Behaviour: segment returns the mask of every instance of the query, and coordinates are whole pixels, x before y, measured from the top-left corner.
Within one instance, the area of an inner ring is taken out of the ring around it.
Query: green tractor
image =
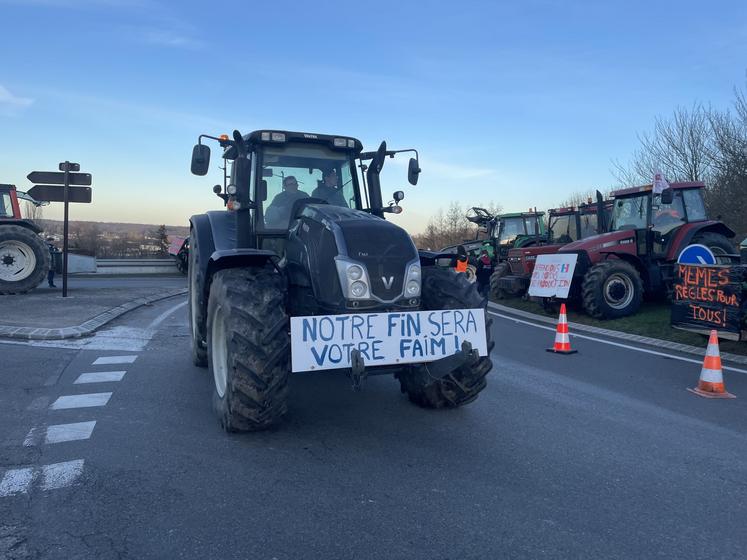
[[[473,207],[467,217],[469,221],[479,226],[478,237],[481,233],[486,234],[486,238],[479,241],[483,248],[487,242],[492,248],[491,255],[494,266],[507,260],[509,250],[537,245],[547,242],[548,238],[544,220],[545,212],[539,212],[535,209],[527,212],[494,215],[482,208]]]

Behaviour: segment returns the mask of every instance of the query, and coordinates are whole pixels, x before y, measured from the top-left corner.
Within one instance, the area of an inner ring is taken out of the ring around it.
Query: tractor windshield
[[[636,196],[617,199],[614,204],[612,219],[612,230],[615,231],[629,229],[643,229],[647,227],[648,221],[648,202],[650,197],[649,193],[643,192]]]
[[[523,218],[520,216],[513,218],[501,218],[500,221],[499,235],[498,240],[499,244],[503,245],[512,243],[519,235],[526,235],[525,223]]]
[[[265,229],[287,229],[290,223],[293,204],[298,200],[310,197],[321,199],[332,205],[354,208],[359,208],[352,159],[347,152],[334,150],[318,144],[304,144],[303,143],[264,148],[261,155],[262,179],[266,184],[266,196],[262,196],[264,189],[257,189],[261,195],[257,197],[262,204]]]
[[[549,228],[553,241],[560,243],[569,243],[578,239],[578,235],[576,223],[575,214],[565,214],[563,215],[551,215],[549,219]]]
[[[596,212],[582,212],[580,219],[581,230],[579,234],[581,239],[595,235],[598,233],[598,220]]]

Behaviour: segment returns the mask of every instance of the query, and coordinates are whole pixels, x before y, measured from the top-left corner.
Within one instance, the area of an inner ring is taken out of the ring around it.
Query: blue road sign
[[[680,254],[677,262],[681,264],[710,265],[716,265],[716,258],[709,248],[700,244],[691,244],[683,249]]]

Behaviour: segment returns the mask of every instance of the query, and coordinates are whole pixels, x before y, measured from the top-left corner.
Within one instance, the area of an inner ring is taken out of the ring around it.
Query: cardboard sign
[[[720,334],[729,333],[736,336],[727,337],[738,339],[741,330],[743,291],[743,283],[747,278],[747,266],[706,266],[686,264],[676,264],[673,298],[671,313],[671,323],[673,327],[706,333],[713,329],[718,330]]]
[[[367,367],[385,365],[429,362],[452,355],[460,350],[463,341],[469,341],[482,357],[487,355],[487,348],[484,309],[451,309],[447,310],[354,314],[319,316],[291,317],[292,372],[351,368],[351,349],[358,349]]]
[[[578,254],[550,254],[548,255],[538,255],[528,291],[529,296],[567,298],[570,289]]]

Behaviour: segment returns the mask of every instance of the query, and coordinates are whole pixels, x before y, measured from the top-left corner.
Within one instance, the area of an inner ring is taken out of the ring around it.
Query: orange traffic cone
[[[700,396],[708,398],[736,398],[736,396],[726,391],[724,385],[717,331],[711,330],[710,336],[705,357],[700,376],[698,386],[688,390]]]
[[[569,338],[565,304],[563,303],[560,310],[559,319],[556,330],[556,335],[553,348],[545,349],[549,352],[564,354],[570,354],[578,352],[571,349]]]

